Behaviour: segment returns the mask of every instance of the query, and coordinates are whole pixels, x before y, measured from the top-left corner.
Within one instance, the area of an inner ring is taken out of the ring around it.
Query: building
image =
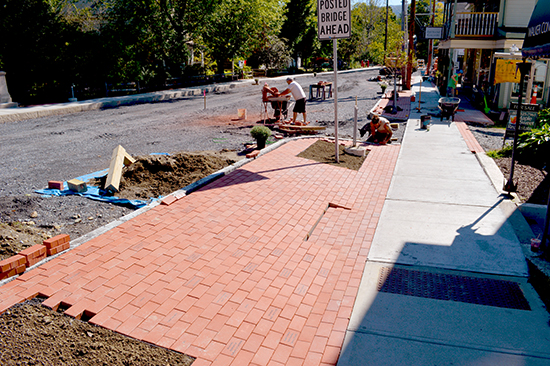
[[[466,0],[444,0],[444,18],[443,37],[438,47],[440,77],[438,83],[443,94],[448,79],[453,71],[460,69],[464,70],[463,85],[465,94],[471,88],[476,87],[484,92],[490,105],[495,109],[508,108],[510,103],[518,100],[519,83],[506,82],[494,84],[497,59],[521,60],[521,50],[529,21],[537,0],[488,0],[484,1]],[[536,102],[548,106],[550,73],[547,60],[531,61],[534,66],[524,89],[526,101],[530,101],[536,89]]]

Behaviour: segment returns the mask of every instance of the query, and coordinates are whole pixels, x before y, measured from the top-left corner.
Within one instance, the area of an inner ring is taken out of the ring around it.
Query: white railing
[[[455,29],[454,36],[494,36],[498,20],[498,12],[462,12],[456,14],[455,23]]]

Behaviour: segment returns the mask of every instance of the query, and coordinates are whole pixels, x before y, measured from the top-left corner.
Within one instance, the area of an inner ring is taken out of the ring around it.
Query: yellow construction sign
[[[521,62],[521,60],[511,60],[497,59],[496,62],[494,84],[506,82],[520,83],[520,73],[517,68],[517,64]]]

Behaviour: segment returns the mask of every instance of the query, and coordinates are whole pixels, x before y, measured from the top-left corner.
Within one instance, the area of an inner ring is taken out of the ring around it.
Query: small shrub
[[[549,162],[550,150],[550,124],[547,123],[538,128],[533,129],[529,132],[522,133],[519,137],[518,142],[518,150],[524,158],[531,160],[535,163],[545,164]]]
[[[508,157],[511,157],[512,153],[512,146],[510,145],[506,145],[506,146],[499,150],[492,150],[487,152],[486,155],[490,157],[491,158],[496,159]]]
[[[539,124],[541,125],[550,124],[550,108],[548,109],[544,109],[540,111],[539,112],[537,118]]]
[[[254,126],[251,130],[251,136],[257,140],[261,139],[266,140],[270,135],[271,137],[271,131],[268,127],[264,126]]]

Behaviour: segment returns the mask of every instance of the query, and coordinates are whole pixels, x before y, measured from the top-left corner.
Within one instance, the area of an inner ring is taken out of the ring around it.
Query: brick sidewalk
[[[390,121],[399,121],[403,122],[408,120],[411,113],[411,91],[400,91],[398,93],[399,97],[396,104],[399,109],[396,113],[391,113],[384,111],[384,108],[389,105],[393,105],[393,98],[390,98],[392,93],[388,92],[380,99],[377,105],[373,108],[371,112],[377,114],[381,115],[386,118]]]
[[[0,313],[15,304],[38,295],[48,298],[43,303],[54,309],[65,308],[68,316],[89,318],[90,322],[132,337],[196,357],[195,365],[336,365],[367,257],[399,152],[399,146],[374,146],[359,172],[295,157],[316,139],[302,139],[290,142],[266,154],[199,190],[169,205],[160,205],[52,260],[0,288]]]

